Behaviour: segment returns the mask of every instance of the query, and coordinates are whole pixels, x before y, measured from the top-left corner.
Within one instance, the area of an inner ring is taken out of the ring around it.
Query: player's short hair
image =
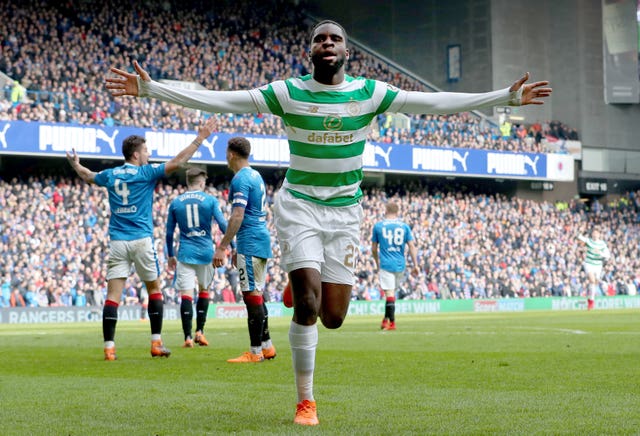
[[[318,28],[319,27],[326,24],[332,24],[340,28],[343,34],[344,40],[346,46],[347,40],[348,38],[347,33],[343,26],[337,22],[332,20],[323,20],[318,23],[312,28],[309,36],[310,42],[312,45],[315,33]]]
[[[135,152],[139,150],[142,145],[146,143],[146,139],[144,137],[137,135],[131,135],[124,139],[122,146],[122,153],[125,159],[125,161],[129,161],[132,157]]]
[[[243,158],[248,159],[251,153],[251,145],[249,141],[244,137],[232,137],[228,142],[228,150],[229,150],[237,154]]]
[[[196,184],[199,177],[204,177],[206,181],[207,173],[205,169],[200,167],[189,167],[186,172],[186,176],[187,184],[188,185],[190,186]]]
[[[399,210],[399,207],[397,203],[393,201],[389,201],[386,205],[386,213],[391,214],[397,214]]]

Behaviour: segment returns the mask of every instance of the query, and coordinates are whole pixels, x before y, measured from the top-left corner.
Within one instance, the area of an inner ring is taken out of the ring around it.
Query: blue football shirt
[[[266,191],[264,182],[260,174],[250,167],[244,167],[234,175],[230,184],[229,199],[233,207],[241,207],[245,209],[244,218],[236,236],[237,248],[238,253],[248,256],[252,256],[267,259],[272,257],[271,242],[270,234],[266,225]]]
[[[386,219],[375,224],[372,233],[372,241],[379,244],[379,254],[380,268],[390,272],[403,272],[406,266],[405,251],[405,244],[414,239],[410,227],[405,223],[398,219],[391,220]]]
[[[124,165],[99,172],[94,179],[95,184],[107,188],[111,215],[109,225],[109,235],[111,240],[122,240],[127,241],[149,237],[153,237],[153,228],[152,207],[154,191],[157,181],[165,175],[165,164],[150,164],[139,166],[126,163]]]
[[[166,228],[166,235],[167,253],[169,257],[174,256],[173,238],[176,225],[179,229],[179,246],[177,258],[181,263],[198,264],[206,264],[212,262],[214,251],[211,231],[214,218],[222,232],[226,232],[227,224],[219,205],[217,198],[202,191],[188,191],[175,198],[170,205],[168,213]]]

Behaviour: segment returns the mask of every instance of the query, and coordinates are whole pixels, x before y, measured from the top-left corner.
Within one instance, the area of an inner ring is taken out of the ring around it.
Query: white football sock
[[[315,365],[315,356],[318,340],[318,333],[317,324],[306,326],[300,325],[292,321],[290,325],[289,336],[296,385],[298,396],[298,402],[305,400],[314,401],[313,392],[313,376]]]

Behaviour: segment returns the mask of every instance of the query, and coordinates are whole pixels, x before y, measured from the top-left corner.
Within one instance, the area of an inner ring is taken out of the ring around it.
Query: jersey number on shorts
[[[189,228],[198,227],[200,226],[199,217],[198,204],[187,204],[186,206],[187,224]]]
[[[354,245],[350,244],[345,248],[346,254],[343,262],[343,264],[349,268],[353,268],[355,267],[356,255],[356,248]]]
[[[128,205],[128,197],[130,193],[129,189],[128,188],[127,183],[119,179],[115,179],[114,189],[116,193],[122,197],[122,204],[124,205]]]

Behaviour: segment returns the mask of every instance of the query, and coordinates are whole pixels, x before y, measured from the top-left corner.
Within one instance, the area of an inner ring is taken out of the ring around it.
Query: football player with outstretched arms
[[[363,177],[362,158],[369,126],[378,114],[389,112],[401,112],[413,114],[449,114],[499,105],[514,105],[543,104],[543,98],[550,96],[552,91],[547,81],[528,83],[528,73],[507,88],[484,93],[418,92],[402,90],[379,80],[353,77],[346,74],[345,67],[350,55],[347,45],[347,33],[339,23],[327,20],[316,24],[311,31],[308,56],[313,66],[313,74],[275,81],[257,89],[229,91],[197,91],[174,88],[151,80],[147,72],[134,60],[135,74],[112,67],[115,77],[107,77],[107,87],[115,97],[128,95],[154,98],[188,107],[219,113],[272,113],[282,118],[286,127],[290,151],[290,166],[275,201],[274,216],[279,243],[282,248],[281,258],[282,266],[288,273],[294,311],[289,333],[298,398],[294,423],[302,425],[315,425],[319,423],[313,391],[313,377],[318,336],[317,323],[318,317],[326,328],[335,329],[342,325],[348,310],[359,244],[359,232],[362,215],[360,185]]]

